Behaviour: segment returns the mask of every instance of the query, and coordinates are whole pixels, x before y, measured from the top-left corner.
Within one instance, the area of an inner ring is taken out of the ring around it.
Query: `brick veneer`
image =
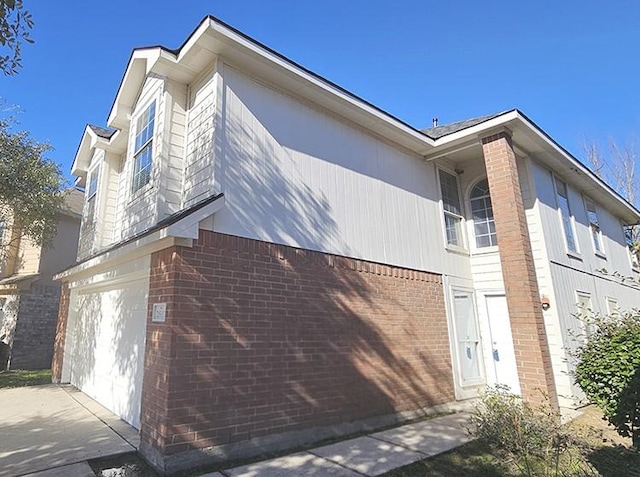
[[[175,246],[153,254],[151,261],[147,339],[142,403],[141,432],[143,454],[172,455],[193,449],[227,445],[267,436],[423,408],[454,400],[454,394],[444,296],[441,276],[214,233],[203,230],[192,248]],[[150,321],[154,303],[167,302],[166,322],[161,324]]]
[[[53,356],[51,367],[52,373],[52,381],[57,383],[61,382],[62,374],[62,370],[67,323],[68,319],[70,291],[69,288],[68,283],[62,283],[59,305],[59,311],[54,343]]]
[[[550,355],[540,301],[540,295],[538,287],[516,162],[510,135],[505,130],[482,139],[483,151],[492,201],[501,262],[520,384],[524,398],[534,401],[540,401],[542,397],[540,390],[548,395],[552,404],[558,406]]]

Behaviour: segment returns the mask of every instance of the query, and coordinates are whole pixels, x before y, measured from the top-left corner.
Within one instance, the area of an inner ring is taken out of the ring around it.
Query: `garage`
[[[120,269],[104,274],[99,282],[88,284],[77,283],[71,289],[62,380],[75,386],[136,428],[140,428],[140,412],[146,331],[147,304],[149,285],[149,260],[137,260]]]

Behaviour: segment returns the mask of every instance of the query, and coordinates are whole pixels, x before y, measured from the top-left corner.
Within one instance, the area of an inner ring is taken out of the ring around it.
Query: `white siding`
[[[166,91],[164,95],[164,117],[168,118],[165,122],[165,126],[159,136],[158,141],[162,140],[162,154],[157,165],[159,189],[159,220],[178,211],[182,208],[183,162],[184,155],[186,126],[186,112],[187,90],[186,86],[172,81],[167,80]]]
[[[220,232],[412,268],[469,276],[468,255],[445,253],[435,167],[364,132],[258,83],[227,67],[224,71],[224,131],[216,132],[226,137],[223,162],[220,166],[222,184],[227,206],[215,216],[214,228]]]
[[[121,220],[120,236],[118,240],[127,238],[152,226],[158,221],[158,188],[160,172],[160,164],[166,149],[163,143],[165,136],[165,111],[164,78],[156,77],[148,77],[143,86],[134,111],[130,128],[126,160],[119,186],[118,213]],[[156,107],[155,132],[153,148],[153,166],[150,183],[132,195],[131,185],[133,170],[133,156],[135,140],[135,121],[137,117],[153,100],[156,100]]]
[[[189,108],[187,120],[187,134],[186,157],[184,168],[184,191],[183,204],[187,207],[211,195],[214,181],[213,163],[214,151],[214,122],[216,106],[216,83],[213,68],[203,75],[190,86]]]
[[[107,247],[116,241],[116,237],[119,237],[119,220],[117,214],[119,183],[123,165],[122,156],[111,153],[106,155],[103,167],[103,177],[104,183],[101,188],[104,198],[103,207],[103,229],[101,247]]]
[[[576,311],[577,291],[590,293],[594,311],[606,314],[606,297],[614,297],[622,308],[637,307],[640,300],[640,290],[619,283],[599,271],[605,267],[609,273],[616,271],[628,276],[632,275],[620,222],[607,211],[598,206],[598,216],[603,234],[606,258],[601,258],[594,253],[583,198],[571,183],[567,182],[571,210],[575,218],[576,236],[580,253],[579,258],[567,254],[562,225],[557,209],[551,172],[532,159],[526,162],[532,174],[532,182],[537,200],[533,208],[527,212],[532,247],[536,264],[536,270],[541,294],[549,297],[551,306],[549,310],[544,312],[548,339],[551,351],[557,389],[563,406],[575,405],[575,396],[581,396],[570,375],[571,366],[568,360],[567,350],[575,344],[574,336],[582,332],[581,324],[572,316]]]

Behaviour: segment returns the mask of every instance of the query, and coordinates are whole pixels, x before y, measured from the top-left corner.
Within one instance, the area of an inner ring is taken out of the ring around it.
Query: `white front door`
[[[491,370],[494,373],[489,373],[489,384],[497,384],[509,386],[511,392],[515,394],[521,394],[510,322],[506,299],[505,295],[485,295],[485,300],[490,332],[490,344],[491,353],[489,358],[492,363]]]
[[[452,300],[454,343],[454,369],[456,373],[456,395],[459,400],[477,396],[477,388],[484,384],[484,373],[482,367],[482,357],[481,342],[474,302],[473,292],[469,290],[457,289],[452,289]]]

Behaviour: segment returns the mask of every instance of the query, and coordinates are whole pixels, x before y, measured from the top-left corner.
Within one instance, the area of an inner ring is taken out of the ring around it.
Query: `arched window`
[[[477,248],[483,248],[497,245],[497,238],[495,230],[495,224],[488,183],[488,179],[483,179],[476,184],[472,189],[470,195],[470,202]]]

